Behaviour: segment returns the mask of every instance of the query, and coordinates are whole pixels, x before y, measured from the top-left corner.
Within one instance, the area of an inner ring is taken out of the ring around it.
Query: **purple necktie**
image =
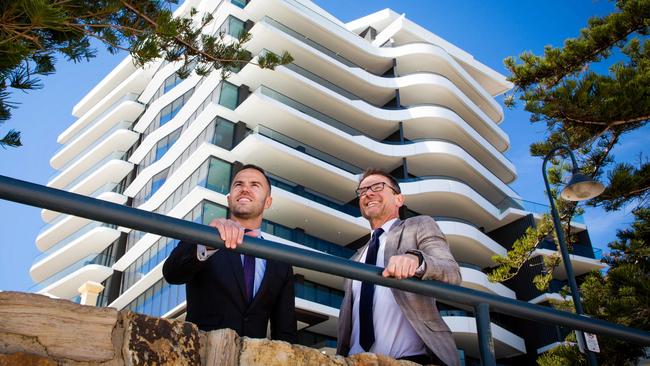
[[[248,255],[244,255],[244,277],[246,289],[247,300],[250,304],[253,298],[254,281],[255,273],[255,257]]]
[[[255,257],[248,255],[244,255],[244,278],[246,290],[247,301],[250,303],[253,298],[254,285],[255,271]],[[253,231],[249,229],[245,229],[245,235]]]
[[[369,351],[375,341],[373,311],[373,305],[375,284],[368,282],[362,282],[359,304],[359,334],[360,346],[366,351]],[[376,265],[378,249],[379,247],[379,238],[385,230],[379,228],[374,230],[367,250],[365,263],[373,265]]]

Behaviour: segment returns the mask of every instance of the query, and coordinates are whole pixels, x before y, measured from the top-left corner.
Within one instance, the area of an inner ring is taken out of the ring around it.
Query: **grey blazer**
[[[397,254],[403,254],[409,250],[417,250],[421,252],[427,265],[421,280],[437,280],[456,285],[461,283],[461,275],[458,265],[451,254],[445,237],[434,219],[428,216],[416,216],[403,221],[397,220],[389,230],[384,253],[384,266],[386,266],[390,257]],[[459,360],[455,343],[450,330],[439,315],[434,298],[399,290],[392,289],[393,296],[406,317],[429,350],[448,365],[459,365]],[[351,346],[350,341],[352,326],[352,282],[349,278],[344,281],[345,294],[340,310],[338,328],[338,341],[337,353],[342,355],[347,356]],[[359,249],[351,259],[357,261],[369,243]]]

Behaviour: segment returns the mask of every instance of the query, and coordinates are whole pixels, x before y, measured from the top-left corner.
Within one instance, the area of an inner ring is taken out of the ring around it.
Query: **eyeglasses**
[[[385,182],[380,182],[364,187],[360,187],[355,190],[357,197],[360,197],[366,194],[369,189],[373,192],[378,192],[382,191],[385,187],[387,184],[389,188],[390,188],[397,194],[401,193],[400,192],[389,184]]]

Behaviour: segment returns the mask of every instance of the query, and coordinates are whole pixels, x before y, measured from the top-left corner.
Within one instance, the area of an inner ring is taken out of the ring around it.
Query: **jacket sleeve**
[[[194,243],[190,243],[181,241],[173,250],[163,265],[163,275],[166,281],[171,284],[184,284],[190,281],[203,267],[207,261],[199,261],[197,257],[197,245]]]
[[[295,312],[294,278],[292,266],[288,265],[285,280],[279,295],[272,310],[271,319],[271,338],[274,340],[282,340],[294,344],[298,342],[296,317]]]
[[[437,280],[456,285],[460,284],[462,280],[459,267],[451,253],[446,238],[433,218],[426,216],[419,216],[417,219],[416,242],[417,240],[416,248],[423,256],[425,264],[425,270],[421,278],[424,280]]]

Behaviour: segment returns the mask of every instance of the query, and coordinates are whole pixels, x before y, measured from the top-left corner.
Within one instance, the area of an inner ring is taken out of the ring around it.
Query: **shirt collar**
[[[256,228],[258,229],[245,229],[245,235],[247,236],[259,238],[261,235],[261,228]]]
[[[393,218],[384,223],[381,227],[382,228],[384,233],[388,233],[392,226],[396,221],[399,218]],[[375,230],[371,230],[371,234],[372,236],[372,232]]]

